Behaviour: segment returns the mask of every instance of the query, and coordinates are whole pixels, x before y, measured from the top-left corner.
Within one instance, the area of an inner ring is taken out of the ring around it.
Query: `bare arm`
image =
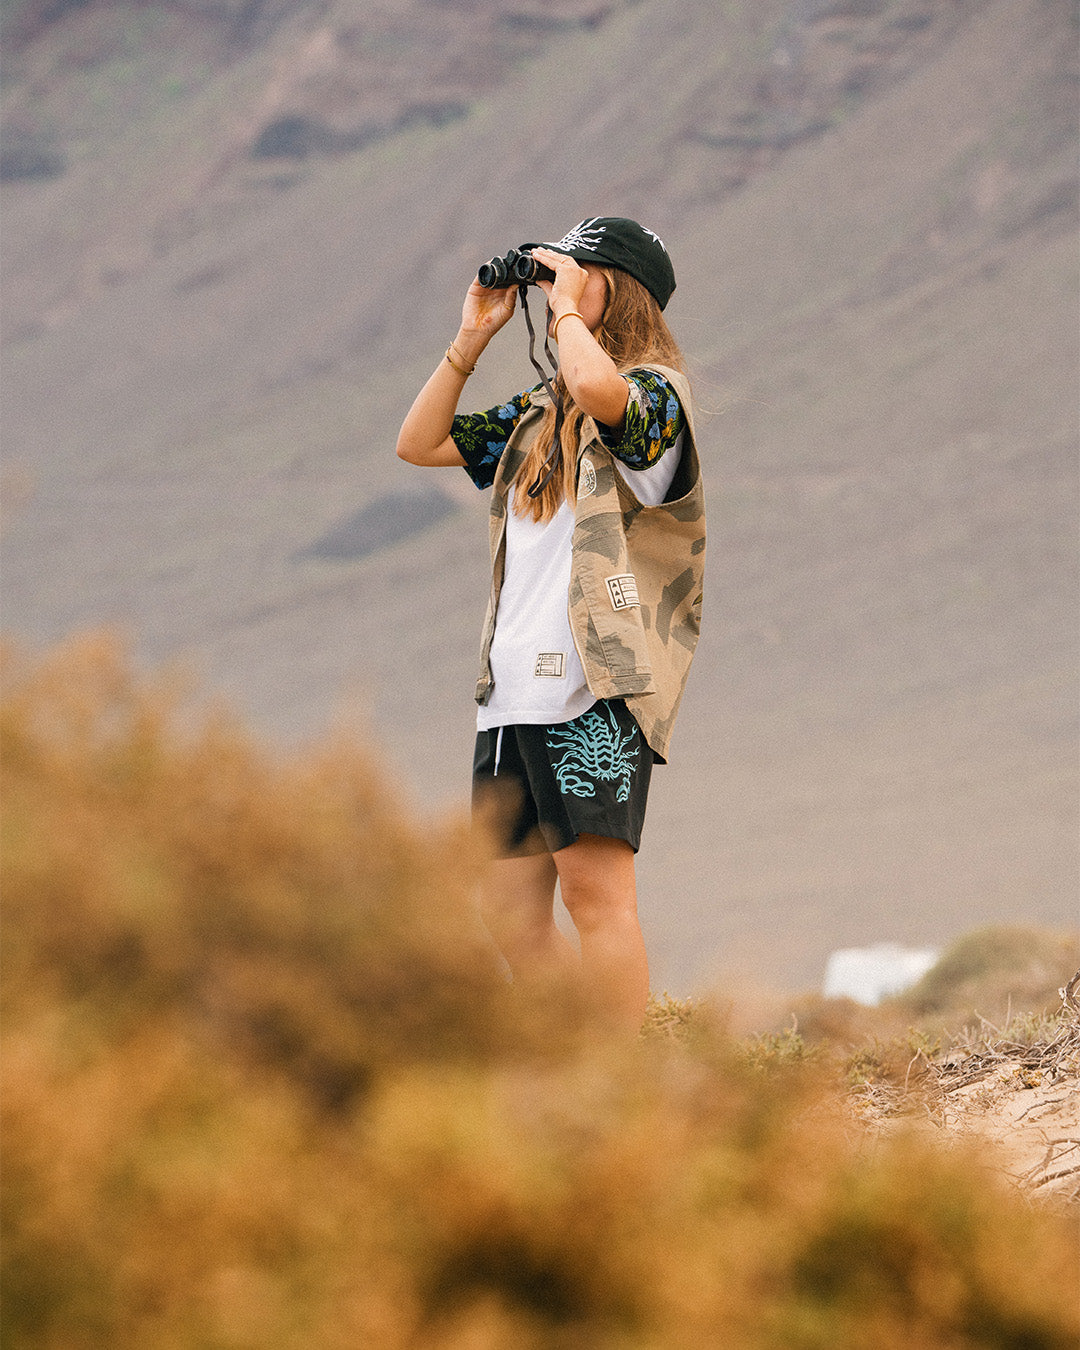
[[[606,299],[606,283],[597,269],[588,270],[564,255],[539,247],[533,250],[534,256],[555,271],[555,283],[541,282],[557,324],[563,314],[570,316],[558,324],[559,368],[574,402],[586,413],[605,426],[616,427],[621,425],[627,406],[629,389],[626,381],[593,334],[601,322]],[[573,317],[574,311],[579,311],[582,317]]]
[[[452,345],[450,359],[444,358],[419,393],[404,420],[398,435],[396,454],[408,463],[426,467],[460,467],[465,463],[450,434],[453,420],[467,376],[493,336],[512,316],[516,297],[516,288],[494,291],[483,288],[475,281],[470,286],[463,308],[462,323]]]

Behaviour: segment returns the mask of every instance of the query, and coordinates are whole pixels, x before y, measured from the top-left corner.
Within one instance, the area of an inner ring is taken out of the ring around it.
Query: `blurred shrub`
[[[781,1015],[788,1018],[807,1047],[827,1049],[830,1061],[847,1054],[846,1067],[857,1079],[903,1083],[909,1081],[912,1061],[959,1037],[968,1041],[985,1024],[1003,1033],[1008,1026],[1015,1037],[1039,1035],[1037,1028],[1054,1019],[1061,1006],[1060,989],[1080,966],[1080,936],[1024,926],[996,926],[979,929],[958,938],[914,987],[871,1008],[849,999],[805,993],[776,1009],[776,1033],[782,1024]]]
[[[894,1000],[895,1007],[912,1015],[955,1025],[980,1018],[1003,1023],[1012,1013],[1053,1014],[1060,1005],[1059,990],[1080,966],[1080,937],[1031,927],[991,926],[963,935],[946,949],[938,961],[917,984]]]
[[[685,1350],[689,1347],[1065,1347],[1076,1343],[1076,1254],[1056,1219],[1000,1192],[972,1161],[898,1134],[865,1151],[824,1091],[796,1034],[735,1045],[716,1016],[695,1017],[673,999],[654,1004],[653,1035],[630,1047],[606,1045],[570,1004],[553,1011],[515,1000],[472,917],[470,899],[483,854],[465,826],[414,823],[354,740],[339,736],[293,760],[271,757],[223,713],[192,714],[165,680],[137,680],[116,644],[97,638],[67,645],[39,662],[8,652],[0,727],[3,749],[3,1344],[22,1347],[238,1347],[310,1350]]]
[[[294,763],[272,761],[229,716],[211,712],[187,732],[177,689],[164,682],[138,686],[113,642],[101,639],[66,647],[32,670],[9,656],[0,724],[4,778],[4,1008],[77,1008],[82,1037],[120,1037],[143,1026],[147,1018],[179,1013],[201,1042],[288,1074],[322,1107],[346,1106],[382,1061],[483,1054],[503,1030],[485,1008],[506,987],[469,904],[482,857],[463,822],[429,830],[409,822],[389,785],[374,772],[366,753],[346,736],[335,737]]]

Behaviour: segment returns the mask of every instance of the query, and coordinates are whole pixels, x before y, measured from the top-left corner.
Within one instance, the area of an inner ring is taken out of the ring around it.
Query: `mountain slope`
[[[886,937],[925,945],[990,919],[1071,922],[1075,895],[1075,547],[1075,22],[1066,3],[717,6],[704,0],[646,0],[589,13],[571,6],[490,80],[481,66],[456,93],[438,79],[440,30],[427,50],[415,37],[385,116],[432,91],[466,109],[444,123],[409,121],[359,151],[254,161],[245,148],[294,105],[344,135],[361,124],[360,105],[272,102],[273,83],[345,10],[300,11],[196,81],[168,108],[110,128],[59,178],[5,184],[5,453],[12,494],[3,551],[6,626],[39,640],[101,620],[130,626],[145,659],[192,653],[209,678],[285,738],[321,726],[348,686],[368,709],[387,753],[426,802],[461,801],[466,783],[475,638],[485,589],[484,500],[458,475],[422,476],[393,460],[392,436],[414,389],[441,352],[475,263],[526,236],[554,237],[583,215],[616,211],[647,219],[669,242],[680,282],[670,310],[705,406],[711,530],[706,625],[670,767],[657,776],[640,878],[656,984],[683,988],[733,964],[781,983],[815,980],[831,947]],[[531,380],[518,320],[468,387],[477,407]],[[368,548],[364,524],[406,497],[398,542]],[[478,8],[464,34],[492,34],[494,10]],[[62,70],[47,97],[61,106]]]

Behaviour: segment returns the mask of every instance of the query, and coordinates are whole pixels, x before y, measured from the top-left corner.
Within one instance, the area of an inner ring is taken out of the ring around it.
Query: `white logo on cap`
[[[602,242],[606,227],[596,223],[603,218],[596,217],[584,220],[574,227],[559,241],[548,246],[554,249],[569,251],[575,249],[594,252]]]
[[[666,247],[661,238],[654,232],[645,227],[641,227],[644,233],[652,238],[661,248],[666,254],[667,252]]]

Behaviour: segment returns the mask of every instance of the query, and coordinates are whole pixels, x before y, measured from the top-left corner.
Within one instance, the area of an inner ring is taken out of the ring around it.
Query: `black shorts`
[[[623,700],[602,700],[570,722],[549,726],[519,724],[478,732],[474,757],[472,801],[475,810],[487,812],[494,806],[500,838],[499,856],[514,856],[557,851],[573,843],[582,832],[623,839],[638,851],[654,756]]]

